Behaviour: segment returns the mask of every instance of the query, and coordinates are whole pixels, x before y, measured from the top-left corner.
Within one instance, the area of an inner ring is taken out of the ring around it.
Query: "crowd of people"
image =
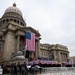
[[[35,60],[37,61],[33,61],[26,63],[27,62],[19,63],[21,62],[9,64],[5,64],[3,65],[2,63],[3,74],[7,74],[16,75],[31,75],[29,74],[33,75],[38,72],[40,73],[44,71],[43,68],[44,68],[48,67],[46,68],[51,67],[64,67],[62,66],[69,67],[73,67],[71,66],[75,67],[75,63],[74,65],[67,63],[68,64],[62,63],[62,65],[57,63],[56,61],[51,61],[39,60]]]
[[[27,72],[27,67],[25,62],[22,64],[21,65],[19,61],[17,64],[15,63],[3,65],[2,63],[3,74],[10,74],[15,75],[13,74],[18,75],[20,74],[21,75],[28,75],[26,74]]]
[[[34,70],[34,68],[31,68],[35,66],[34,65],[30,65],[32,67],[29,68],[27,68],[27,65],[25,61],[22,65],[19,61],[17,64],[15,63],[3,65],[2,63],[3,73],[3,74],[7,74],[16,75],[28,75],[34,73],[35,68]],[[39,71],[38,67],[37,69],[36,67],[37,71]]]

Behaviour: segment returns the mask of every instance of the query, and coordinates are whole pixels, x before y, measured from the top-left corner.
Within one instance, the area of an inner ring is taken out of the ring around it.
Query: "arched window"
[[[5,22],[5,20],[3,20],[3,25]]]
[[[22,26],[22,21],[21,24]]]
[[[14,19],[14,22],[16,22],[16,19]]]
[[[19,20],[17,21],[18,23],[19,25]]]
[[[6,23],[9,22],[9,19],[6,19]]]
[[[10,19],[10,21],[13,21],[13,19]]]

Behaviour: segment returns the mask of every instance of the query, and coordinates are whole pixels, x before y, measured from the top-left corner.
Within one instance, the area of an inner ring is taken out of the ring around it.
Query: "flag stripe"
[[[35,34],[34,33],[26,32],[26,42],[27,50],[31,51],[35,51]]]

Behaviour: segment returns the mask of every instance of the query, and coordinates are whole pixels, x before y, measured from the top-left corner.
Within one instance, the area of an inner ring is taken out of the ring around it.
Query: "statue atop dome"
[[[16,7],[16,3],[14,3],[13,6]]]

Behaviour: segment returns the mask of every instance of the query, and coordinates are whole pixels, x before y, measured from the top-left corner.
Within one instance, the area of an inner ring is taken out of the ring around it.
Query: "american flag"
[[[27,50],[31,51],[35,51],[35,34],[30,32],[26,32],[26,42]]]

